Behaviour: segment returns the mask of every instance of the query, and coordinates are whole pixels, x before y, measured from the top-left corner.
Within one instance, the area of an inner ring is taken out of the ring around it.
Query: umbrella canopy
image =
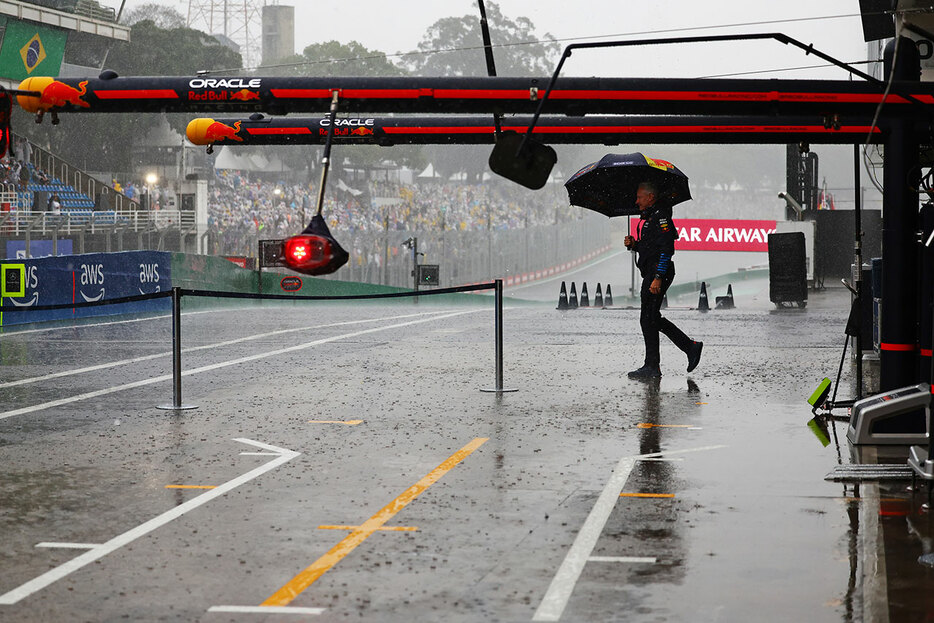
[[[571,205],[593,210],[610,217],[639,214],[639,210],[635,203],[638,186],[643,182],[653,182],[659,190],[659,200],[671,206],[691,199],[687,176],[671,163],[664,160],[650,158],[638,152],[630,154],[608,154],[599,161],[586,166],[569,178],[565,184]]]

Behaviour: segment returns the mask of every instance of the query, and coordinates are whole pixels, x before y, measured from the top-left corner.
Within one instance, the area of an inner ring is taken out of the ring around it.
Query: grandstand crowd
[[[579,210],[558,202],[552,192],[531,193],[513,184],[499,180],[477,184],[431,181],[400,183],[378,180],[359,184],[359,190],[335,183],[328,188],[321,212],[332,231],[354,234],[393,231],[439,232],[449,231],[474,232],[540,226],[577,218]],[[209,230],[218,234],[225,254],[257,238],[273,238],[291,235],[303,228],[316,210],[317,192],[313,185],[270,181],[241,171],[223,170],[217,172],[208,193]]]

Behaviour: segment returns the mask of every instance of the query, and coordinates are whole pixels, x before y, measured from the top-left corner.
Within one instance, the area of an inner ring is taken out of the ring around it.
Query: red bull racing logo
[[[188,101],[219,101],[219,102],[236,100],[244,102],[261,99],[258,90],[261,86],[261,79],[257,78],[250,79],[238,78],[197,78],[189,81]]]
[[[79,83],[77,88],[49,77],[31,77],[24,80],[19,87],[23,91],[37,92],[39,96],[31,95],[17,95],[17,100],[22,109],[32,113],[38,113],[70,106],[84,108],[91,108],[90,104],[83,99],[87,94],[88,81],[84,80]]]
[[[43,90],[40,99],[40,107],[47,108],[62,107],[68,104],[85,108],[89,108],[91,105],[82,99],[87,93],[87,80],[80,82],[77,89],[66,84],[56,80],[51,83]]]
[[[254,100],[259,100],[260,96],[259,92],[255,91],[251,91],[247,89],[242,89],[235,92],[230,93],[230,99],[233,100],[247,101]]]
[[[374,134],[373,126],[375,125],[375,119],[371,118],[339,118],[334,120],[334,129],[333,134],[336,136],[370,136]],[[326,136],[328,133],[329,119],[320,119],[319,136]]]
[[[215,142],[227,140],[242,142],[243,138],[238,135],[241,125],[240,121],[235,122],[233,126],[228,125],[220,122],[215,121],[208,126],[204,132],[204,139],[210,142]]]

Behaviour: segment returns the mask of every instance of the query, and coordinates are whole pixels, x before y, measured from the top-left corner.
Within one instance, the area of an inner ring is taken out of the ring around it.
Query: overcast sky
[[[693,0],[591,0],[571,3],[566,0],[501,0],[498,4],[507,18],[529,17],[541,37],[548,33],[564,44],[610,38],[642,38],[780,31],[835,57],[850,62],[867,58],[860,22],[858,0],[703,1]],[[415,49],[426,29],[443,16],[479,16],[476,0],[408,0],[395,2],[367,0],[283,0],[278,3],[294,5],[296,18],[296,53],[310,44],[334,39],[343,43],[356,40],[366,47],[391,54]],[[746,43],[686,44],[606,51],[577,51],[566,64],[565,75],[700,77],[826,64],[818,59],[776,42],[763,41]],[[832,67],[780,73],[763,73],[748,77],[847,78],[843,71]],[[159,0],[187,16],[189,0]],[[126,0],[128,10],[150,0]],[[121,0],[105,0],[101,3],[118,8]],[[491,23],[492,37],[496,44],[496,23]]]

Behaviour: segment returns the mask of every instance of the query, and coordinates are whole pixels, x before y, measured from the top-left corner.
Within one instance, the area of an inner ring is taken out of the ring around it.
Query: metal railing
[[[64,184],[72,186],[76,191],[84,194],[96,202],[100,200],[108,204],[99,207],[120,211],[139,210],[142,204],[115,190],[108,184],[101,182],[77,167],[46,150],[30,142],[30,153],[27,161],[36,168],[44,172],[52,178],[56,178]],[[25,140],[21,136],[14,135],[17,140]],[[23,154],[17,154],[21,159]]]
[[[0,236],[23,236],[30,234],[34,236],[67,235],[79,233],[87,233],[110,232],[116,227],[128,232],[140,233],[165,230],[193,231],[196,227],[194,211],[170,210],[145,211],[139,210],[117,210],[97,211],[72,209],[54,213],[45,211],[15,210],[0,212]]]
[[[18,207],[19,197],[16,185],[7,183],[8,184],[0,184],[0,210],[9,211]]]

